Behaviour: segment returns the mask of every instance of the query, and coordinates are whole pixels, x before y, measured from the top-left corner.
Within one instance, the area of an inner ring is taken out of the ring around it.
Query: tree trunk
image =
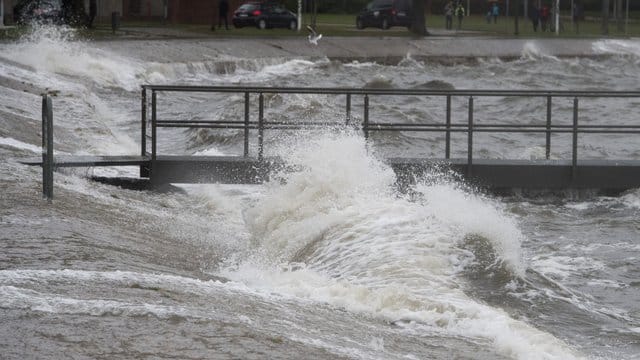
[[[621,34],[624,30],[624,25],[622,20],[622,16],[623,10],[622,12],[623,6],[623,1],[621,0],[616,0],[616,15],[617,31]]]
[[[414,14],[410,30],[413,35],[420,37],[427,35],[428,33],[426,29],[425,16],[425,4],[424,0],[412,0],[412,9]]]
[[[514,35],[518,36],[519,34],[519,14],[520,4],[520,0],[516,0],[515,3],[515,7],[514,12],[515,16],[514,25],[515,29],[514,31]]]
[[[608,35],[609,33],[609,8],[610,8],[609,4],[609,0],[603,0],[602,3],[602,34],[604,35]]]

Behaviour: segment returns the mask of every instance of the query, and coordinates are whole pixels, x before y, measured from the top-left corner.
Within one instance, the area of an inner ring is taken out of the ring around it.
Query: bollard
[[[119,20],[120,22],[120,16],[119,12],[115,12],[115,11],[111,13],[111,25],[113,34],[115,34],[116,30],[120,27]]]

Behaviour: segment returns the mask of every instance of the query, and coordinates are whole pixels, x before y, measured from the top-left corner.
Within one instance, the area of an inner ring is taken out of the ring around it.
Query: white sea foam
[[[640,57],[640,40],[636,39],[630,40],[606,39],[608,40],[600,40],[593,43],[592,46],[594,52],[604,54],[627,55],[631,55],[636,57]]]
[[[583,273],[587,271],[603,270],[606,266],[601,262],[591,258],[583,257],[570,257],[560,255],[562,256],[534,256],[531,260],[531,267],[544,274],[552,276],[556,278],[565,279],[575,274]]]
[[[31,32],[18,43],[7,45],[0,56],[15,62],[32,67],[37,71],[74,76],[91,79],[100,85],[119,87],[129,90],[135,90],[140,84],[139,78],[144,72],[142,66],[131,59],[89,47],[84,43],[75,39],[75,30],[67,27],[41,25],[33,27]]]
[[[544,49],[540,48],[539,44],[533,41],[527,41],[524,45],[521,54],[521,58],[524,60],[535,60],[546,59],[558,61],[560,60],[557,57],[544,52]]]
[[[0,145],[2,145],[24,150],[30,151],[36,153],[41,153],[42,151],[42,147],[40,147],[17,140],[12,138],[8,138],[0,137]]]
[[[640,190],[636,189],[637,190],[630,191],[620,197],[620,201],[630,208],[640,209]]]
[[[112,300],[106,300],[80,299],[55,295],[27,289],[23,289],[10,286],[0,286],[0,308],[11,309],[28,309],[32,311],[59,314],[74,314],[72,315],[84,314],[94,316],[101,316],[107,314],[116,315],[135,316],[154,315],[161,318],[166,318],[177,315],[185,317],[191,314],[187,311],[179,307],[145,303],[135,303]]]
[[[349,134],[332,134],[313,142],[305,141],[303,146],[290,145],[281,156],[297,170],[282,175],[287,181],[271,183],[266,193],[245,215],[256,249],[253,254],[242,256],[250,260],[232,263],[221,271],[222,275],[267,295],[275,293],[300,299],[323,302],[355,312],[367,313],[390,321],[407,320],[427,325],[435,331],[446,329],[449,334],[473,338],[490,339],[499,353],[521,359],[565,359],[574,357],[572,351],[559,340],[524,323],[510,318],[505,312],[477,302],[464,294],[457,273],[473,256],[458,246],[467,233],[485,236],[493,245],[497,256],[517,275],[524,271],[520,251],[521,235],[514,221],[505,216],[495,203],[463,191],[452,185],[421,185],[415,189],[424,196],[424,201],[408,201],[394,192],[395,177],[391,169],[369,153],[363,139]]]
[[[356,60],[355,60],[350,63],[348,63],[344,64],[345,67],[362,68],[366,68],[371,67],[378,66],[378,64],[374,62],[360,62]]]

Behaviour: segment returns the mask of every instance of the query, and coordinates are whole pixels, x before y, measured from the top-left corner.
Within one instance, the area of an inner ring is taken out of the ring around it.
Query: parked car
[[[295,14],[279,4],[268,2],[250,2],[242,5],[235,11],[232,20],[234,27],[239,28],[247,26],[255,26],[261,29],[280,27],[293,30],[297,29],[297,18]]]
[[[35,21],[40,22],[57,24],[61,24],[65,22],[65,15],[62,0],[21,0],[13,7],[13,17],[14,23],[23,24]]]
[[[356,28],[361,29],[368,27],[378,27],[383,29],[387,29],[393,26],[401,26],[410,27],[412,21],[411,0],[373,0],[356,16]]]

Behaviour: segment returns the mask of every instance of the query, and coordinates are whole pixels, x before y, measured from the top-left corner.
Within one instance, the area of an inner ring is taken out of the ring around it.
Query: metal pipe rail
[[[640,125],[607,125],[603,124],[579,125],[579,98],[640,98],[640,91],[620,91],[522,90],[449,90],[403,89],[329,88],[303,87],[218,86],[142,85],[142,117],[141,152],[143,156],[148,155],[146,143],[149,136],[152,144],[151,159],[155,160],[157,156],[157,128],[199,128],[244,130],[244,157],[249,157],[249,130],[258,130],[258,158],[262,159],[264,147],[264,130],[299,130],[338,125],[334,123],[304,122],[291,123],[276,121],[267,121],[264,117],[264,94],[312,94],[345,96],[346,125],[350,124],[352,116],[352,99],[354,95],[363,97],[363,117],[360,126],[366,139],[374,131],[437,132],[445,132],[445,159],[451,159],[451,133],[467,133],[467,173],[471,173],[473,162],[473,133],[545,133],[546,160],[550,158],[551,134],[572,134],[572,173],[576,171],[578,155],[578,134],[640,134]],[[244,121],[209,120],[179,120],[157,119],[157,94],[170,92],[217,93],[231,93],[244,94]],[[446,113],[444,123],[416,123],[370,122],[370,96],[421,96],[444,97]],[[513,97],[542,98],[546,99],[546,124],[475,124],[474,119],[474,97]],[[552,124],[552,104],[554,98],[573,99],[572,112],[572,125]],[[451,123],[453,97],[467,98],[467,123]],[[250,111],[251,94],[258,95],[258,119],[252,121]],[[147,135],[148,112],[147,95],[151,91],[151,136]]]

